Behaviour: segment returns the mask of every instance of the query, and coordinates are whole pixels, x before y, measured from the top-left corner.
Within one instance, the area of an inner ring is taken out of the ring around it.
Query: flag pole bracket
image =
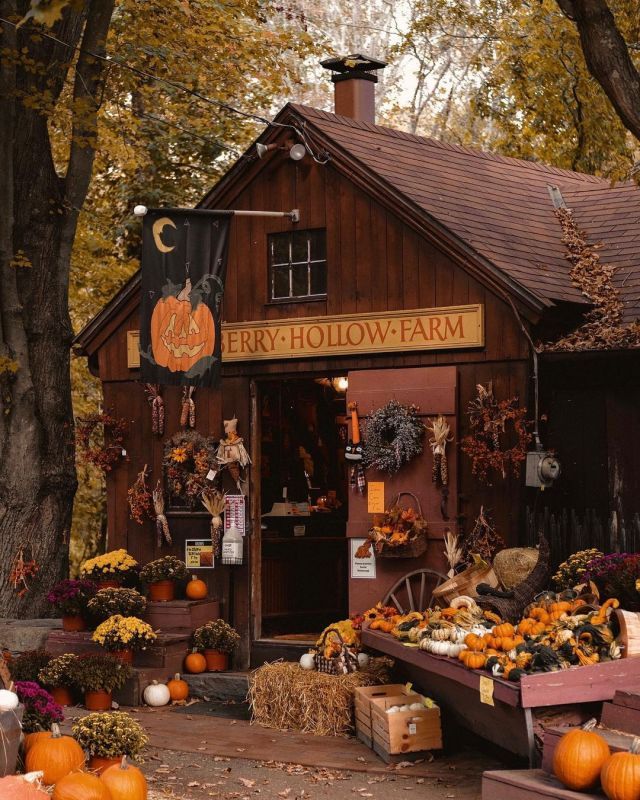
[[[291,222],[300,222],[300,209],[294,209],[284,212],[276,211],[233,210],[231,211],[224,209],[219,213],[224,213],[232,214],[235,216],[258,217],[277,218],[289,218]],[[134,215],[141,217],[146,215],[148,211],[147,207],[143,205],[136,205],[134,208]],[[217,209],[189,209],[195,211],[209,211],[215,215]]]

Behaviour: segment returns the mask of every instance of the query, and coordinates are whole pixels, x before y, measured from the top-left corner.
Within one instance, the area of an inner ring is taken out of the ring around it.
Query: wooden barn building
[[[200,571],[244,641],[237,667],[294,652],[328,623],[364,609],[382,598],[398,577],[422,566],[443,570],[443,534],[447,528],[467,533],[482,507],[489,510],[501,535],[511,544],[535,541],[540,526],[549,534],[556,559],[583,545],[640,550],[640,353],[635,349],[601,352],[542,352],[534,360],[531,342],[546,342],[576,328],[591,305],[572,279],[557,208],[568,207],[605,264],[617,268],[612,281],[624,305],[625,322],[634,320],[640,312],[640,192],[634,184],[612,186],[604,179],[443,143],[374,124],[375,71],[383,64],[351,58],[330,62],[336,93],[336,114],[288,103],[258,139],[260,158],[254,144],[200,202],[201,208],[299,211],[299,219],[237,216],[232,223],[223,319],[223,377],[221,390],[196,390],[197,431],[218,440],[224,420],[236,415],[253,463],[248,472],[244,564]],[[126,493],[145,463],[151,467],[151,483],[162,477],[163,442],[180,428],[180,388],[163,387],[167,423],[164,438],[153,434],[150,409],[132,347],[139,327],[140,277],[137,273],[75,340],[75,348],[102,382],[105,409],[131,422],[124,443],[129,457],[107,475],[108,548],[125,547],[141,562],[171,552],[184,558],[185,539],[207,539],[210,517],[204,510],[168,509],[174,545],[158,547],[152,521],[141,527],[130,519]],[[385,504],[399,491],[416,494],[429,525],[429,548],[416,559],[378,559],[373,566],[355,564],[352,540],[363,540],[369,527],[368,498],[349,489],[349,469],[344,457],[348,399],[357,401],[363,417],[392,399],[417,405],[423,418],[444,414],[455,438],[448,448],[450,479],[448,499],[431,481],[431,448],[393,478],[367,473],[368,482],[383,483]],[[468,427],[467,408],[479,384],[491,384],[498,400],[516,396],[534,415],[534,362],[539,372],[541,439],[562,463],[561,477],[546,491],[526,486],[524,474],[485,485],[472,476],[470,460],[459,448]],[[288,501],[307,501],[311,486],[315,494],[337,499],[332,512],[279,517],[285,486]],[[292,145],[308,144],[300,159],[292,159]]]

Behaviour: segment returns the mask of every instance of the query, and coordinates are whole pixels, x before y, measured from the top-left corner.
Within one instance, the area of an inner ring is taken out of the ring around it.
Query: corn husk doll
[[[237,425],[238,421],[235,417],[229,420],[224,420],[224,429],[226,437],[220,441],[216,457],[216,459],[221,468],[227,468],[240,493],[243,494],[242,485],[241,470],[251,464],[251,459],[244,445],[243,438],[238,435],[237,430]]]

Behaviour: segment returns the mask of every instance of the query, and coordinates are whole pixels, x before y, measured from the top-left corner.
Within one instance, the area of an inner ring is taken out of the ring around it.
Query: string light
[[[300,138],[310,156],[318,163],[325,164],[330,160],[327,153],[316,154],[311,145],[311,140],[308,134],[304,129],[290,123],[280,123],[258,114],[241,110],[221,101],[216,100],[205,95],[178,82],[158,76],[134,66],[122,60],[118,60],[84,48],[80,45],[72,45],[51,34],[38,30],[36,34],[53,41],[75,52],[83,53],[113,66],[119,67],[145,79],[161,83],[188,94],[202,101],[247,119],[256,120],[267,126],[283,128],[293,130]],[[0,16],[0,22],[17,29],[18,24]],[[233,149],[226,145],[227,149]]]

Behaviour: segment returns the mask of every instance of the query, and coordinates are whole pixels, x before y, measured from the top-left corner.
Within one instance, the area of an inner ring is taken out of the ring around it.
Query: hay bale
[[[284,731],[291,730],[319,735],[349,735],[353,726],[354,702],[354,691],[356,687],[373,685],[388,682],[393,662],[385,658],[371,659],[367,670],[336,676],[302,669],[298,663],[284,662],[269,663],[257,669],[250,675],[248,697],[254,721],[263,726]]]

